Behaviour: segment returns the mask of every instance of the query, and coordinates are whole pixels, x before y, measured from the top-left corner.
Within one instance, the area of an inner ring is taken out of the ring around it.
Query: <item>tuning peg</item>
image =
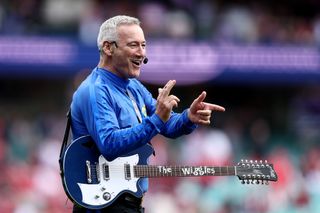
[[[244,168],[245,164],[245,160],[243,159],[241,159],[241,163],[238,164],[241,164]]]
[[[241,184],[245,184],[245,180],[241,180]]]
[[[256,184],[259,185],[260,183],[260,181],[258,180],[256,180]],[[262,180],[262,182],[263,182],[263,181]]]
[[[265,182],[266,185],[269,185],[269,181],[267,179]]]

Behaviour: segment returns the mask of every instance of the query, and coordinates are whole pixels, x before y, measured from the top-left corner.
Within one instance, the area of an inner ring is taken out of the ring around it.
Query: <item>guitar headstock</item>
[[[242,184],[246,184],[244,183],[251,184],[268,184],[269,181],[277,181],[278,178],[276,173],[273,167],[273,164],[269,164],[266,160],[264,161],[260,160],[259,163],[256,159],[256,161],[250,160],[241,160],[236,167],[236,174],[241,181]]]

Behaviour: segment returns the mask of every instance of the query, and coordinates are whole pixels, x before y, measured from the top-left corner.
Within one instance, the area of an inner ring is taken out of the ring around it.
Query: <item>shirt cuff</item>
[[[149,117],[150,121],[155,127],[157,131],[157,132],[161,132],[161,130],[165,125],[165,124],[158,115],[154,113],[153,115]]]
[[[182,113],[182,117],[184,125],[187,127],[192,128],[192,129],[197,127],[198,125],[193,123],[189,118],[188,115],[188,110],[190,109],[185,109]]]

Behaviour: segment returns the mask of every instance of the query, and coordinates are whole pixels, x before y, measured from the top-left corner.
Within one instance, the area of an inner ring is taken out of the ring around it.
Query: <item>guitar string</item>
[[[233,166],[220,167],[212,166],[199,166],[201,167],[195,166],[162,166],[166,169],[170,169],[172,171],[170,172],[163,172],[159,171],[159,166],[138,165],[134,165],[134,167],[133,171],[135,175],[137,174],[142,175],[145,173],[155,173],[158,175],[163,175],[168,176],[173,173],[180,173],[180,175],[182,175],[181,173],[183,169],[195,169],[186,174],[182,174],[185,175],[195,175],[193,174],[204,172],[203,167],[205,167],[209,169],[214,169],[214,173],[206,172],[205,171],[205,175],[233,175],[235,174],[235,170]],[[110,166],[108,172],[110,177],[110,173],[117,174],[121,174],[126,173],[125,166]],[[103,174],[106,171],[101,171],[99,172]],[[202,168],[198,171],[197,168]],[[199,175],[196,176],[200,176],[200,173]],[[231,171],[228,170],[231,169]],[[219,170],[219,172],[216,171]]]

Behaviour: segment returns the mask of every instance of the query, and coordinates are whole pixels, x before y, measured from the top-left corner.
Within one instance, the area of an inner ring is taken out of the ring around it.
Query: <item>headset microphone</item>
[[[148,58],[146,56],[143,61],[144,64],[147,64],[148,62]]]

